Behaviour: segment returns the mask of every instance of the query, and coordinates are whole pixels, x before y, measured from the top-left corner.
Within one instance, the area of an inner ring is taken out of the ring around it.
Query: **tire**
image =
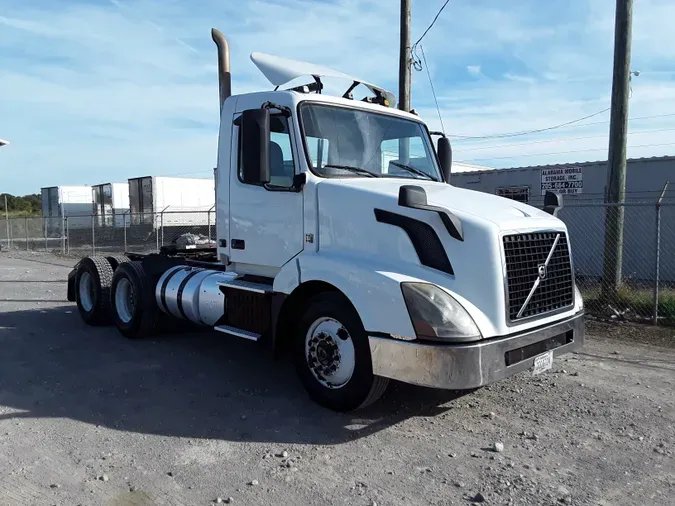
[[[111,287],[111,300],[113,317],[115,324],[122,335],[131,339],[143,338],[153,334],[157,327],[159,311],[155,298],[155,285],[159,278],[156,274],[148,272],[143,263],[139,261],[129,261],[120,264],[114,274]]]
[[[324,292],[316,296],[311,300],[298,325],[295,333],[293,345],[293,354],[297,372],[302,383],[312,400],[321,405],[334,411],[345,412],[364,407],[376,401],[385,392],[389,379],[373,375],[369,341],[358,314],[345,297],[336,292]],[[330,373],[325,376],[326,369]]]
[[[112,267],[113,271],[115,271],[120,264],[129,262],[130,261],[126,256],[114,255],[112,256],[107,256],[106,259],[108,260]]]
[[[74,287],[75,299],[79,313],[85,323],[94,326],[108,325],[112,322],[110,300],[110,291],[113,275],[113,269],[106,258],[98,256],[84,258],[80,262],[75,277]]]

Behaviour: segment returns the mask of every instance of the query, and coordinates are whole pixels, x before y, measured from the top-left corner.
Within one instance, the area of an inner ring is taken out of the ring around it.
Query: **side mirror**
[[[546,191],[544,199],[544,211],[556,217],[558,212],[563,206],[563,198],[562,194],[549,191]]]
[[[242,163],[242,178],[245,183],[258,185],[269,183],[270,177],[269,151],[270,147],[270,117],[269,110],[261,108],[243,111],[241,118],[240,139]]]
[[[437,145],[437,151],[439,160],[444,177],[446,183],[450,183],[451,172],[452,162],[452,151],[449,139],[444,136],[438,138]]]

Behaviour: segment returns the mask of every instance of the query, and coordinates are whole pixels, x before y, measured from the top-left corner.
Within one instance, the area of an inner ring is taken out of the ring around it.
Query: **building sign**
[[[566,167],[564,168],[550,168],[541,170],[541,195],[545,195],[546,191],[551,191],[563,194],[581,194],[583,191],[582,167]]]

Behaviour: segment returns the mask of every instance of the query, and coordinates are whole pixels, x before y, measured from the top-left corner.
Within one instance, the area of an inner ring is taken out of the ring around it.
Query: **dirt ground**
[[[43,255],[12,259],[5,253],[0,254],[0,505],[135,505],[207,505],[221,502],[246,505],[462,505],[482,502],[489,505],[675,505],[675,350],[667,338],[656,341],[659,346],[616,336],[615,328],[595,321],[588,326],[592,334],[582,352],[556,360],[553,370],[540,376],[521,375],[464,396],[396,383],[378,403],[363,411],[345,415],[324,410],[308,400],[288,362],[277,362],[258,344],[207,331],[177,334],[139,341],[125,340],[112,328],[88,328],[80,321],[75,305],[65,300],[69,261]],[[503,451],[495,451],[494,443],[503,443]]]

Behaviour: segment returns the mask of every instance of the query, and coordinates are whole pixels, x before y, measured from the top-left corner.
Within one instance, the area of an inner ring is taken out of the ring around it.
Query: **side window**
[[[295,170],[290,135],[287,118],[282,115],[272,115],[270,119],[270,151],[269,155],[270,171],[270,185],[282,187],[292,187]],[[239,162],[239,179],[242,180],[242,174],[243,168],[241,162],[241,136],[240,138],[238,158]]]

